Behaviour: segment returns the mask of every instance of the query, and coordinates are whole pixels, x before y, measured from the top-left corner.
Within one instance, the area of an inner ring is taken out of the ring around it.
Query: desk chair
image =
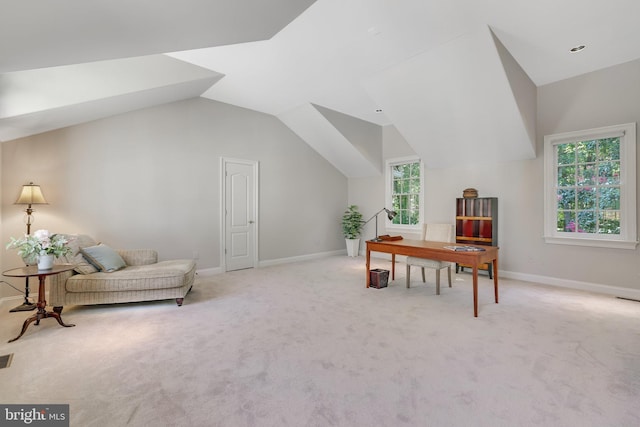
[[[417,266],[421,267],[422,275],[422,281],[425,282],[425,268],[431,268],[436,270],[436,294],[440,296],[440,270],[447,267],[448,277],[448,281],[449,287],[452,287],[451,276],[451,262],[440,261],[416,257],[407,257],[406,264],[406,287],[410,289],[410,272],[411,266]],[[427,241],[448,242],[454,243],[455,233],[455,229],[453,224],[423,224],[422,233],[422,239]]]

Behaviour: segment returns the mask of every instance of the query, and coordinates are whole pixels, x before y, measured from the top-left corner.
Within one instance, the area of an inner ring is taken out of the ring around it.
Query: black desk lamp
[[[379,238],[378,233],[378,224],[377,219],[378,215],[384,211],[387,213],[387,216],[390,221],[398,214],[394,211],[389,210],[386,208],[384,208],[379,211],[372,217],[363,223],[363,225],[364,225],[370,221],[375,218],[375,222],[376,226],[375,231],[376,232],[375,236],[371,241],[379,242],[383,240]]]

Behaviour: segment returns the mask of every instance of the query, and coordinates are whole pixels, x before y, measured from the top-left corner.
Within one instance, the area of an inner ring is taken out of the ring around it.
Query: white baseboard
[[[200,269],[196,270],[196,275],[203,276],[217,275],[223,273],[222,268],[220,267],[214,267],[216,268],[212,268]]]
[[[499,277],[513,279],[553,286],[603,294],[629,299],[640,300],[640,290],[636,289],[626,288],[608,285],[557,278],[545,276],[499,270]]]
[[[284,264],[297,262],[318,259],[325,258],[331,256],[346,255],[346,249],[341,250],[317,253],[292,257],[261,261],[258,262],[258,268]],[[196,274],[200,276],[208,276],[221,274],[225,272],[221,267],[201,269],[196,270]]]
[[[264,267],[283,264],[295,262],[305,261],[323,258],[340,255],[346,255],[346,249],[342,249],[344,250],[331,251],[298,256],[271,260],[259,261],[259,267]]]
[[[553,277],[514,272],[499,270],[499,277],[512,279],[559,287],[573,289],[588,292],[597,293],[635,300],[640,300],[640,289],[633,289],[602,284],[563,279]],[[392,255],[384,253],[372,252],[370,257],[384,259],[390,261]],[[405,257],[399,255],[395,257],[397,262],[404,262]]]

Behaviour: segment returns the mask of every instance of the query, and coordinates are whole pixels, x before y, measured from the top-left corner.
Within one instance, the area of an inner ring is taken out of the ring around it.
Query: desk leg
[[[478,266],[476,262],[473,267],[473,293],[474,313],[474,317],[478,317],[478,303],[477,298],[478,300]]]
[[[366,255],[366,288],[369,288],[370,286],[370,251],[368,247],[367,246]]]
[[[498,284],[498,259],[496,255],[496,258],[492,261],[493,263],[493,273],[494,285],[495,303],[498,303],[499,299]]]
[[[392,253],[392,280],[395,280],[395,260],[396,254],[394,253]]]

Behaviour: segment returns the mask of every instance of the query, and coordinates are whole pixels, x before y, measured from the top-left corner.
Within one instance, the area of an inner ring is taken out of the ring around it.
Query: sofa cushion
[[[65,234],[63,235],[68,241],[68,245],[71,251],[68,255],[58,258],[63,262],[75,265],[74,271],[81,274],[89,274],[97,272],[99,270],[91,264],[85,259],[79,249],[83,247],[95,246],[97,243],[90,236],[86,235]]]
[[[110,273],[99,272],[88,275],[75,275],[67,279],[65,287],[67,292],[110,292],[133,291],[145,291],[157,289],[179,288],[183,286],[188,278],[193,275],[196,263],[192,260],[168,260],[149,265],[132,266]]]
[[[113,272],[126,267],[126,264],[120,255],[114,250],[108,246],[103,244],[99,244],[95,246],[81,248],[80,251],[87,260],[102,272]]]

